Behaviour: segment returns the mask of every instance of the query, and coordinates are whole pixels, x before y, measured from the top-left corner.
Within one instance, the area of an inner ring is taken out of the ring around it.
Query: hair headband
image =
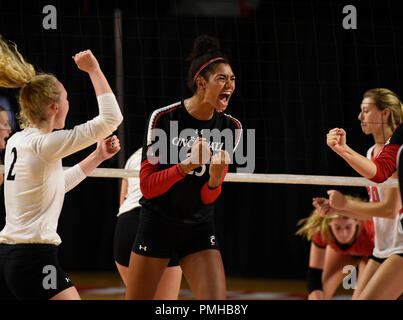
[[[217,58],[212,59],[208,61],[199,68],[199,69],[196,73],[193,79],[193,83],[194,82],[202,70],[210,64],[218,60],[225,60],[225,59],[221,57],[217,57]]]

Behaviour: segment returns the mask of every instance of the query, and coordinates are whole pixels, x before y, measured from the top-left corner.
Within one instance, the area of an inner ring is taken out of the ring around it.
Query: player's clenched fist
[[[343,150],[346,146],[346,133],[344,129],[337,128],[331,129],[327,135],[327,144],[331,149],[337,153],[339,153],[343,151]]]
[[[200,165],[205,164],[210,160],[211,154],[210,148],[208,142],[207,144],[206,139],[202,138],[199,137],[193,144],[191,149],[190,162],[193,164],[198,164]]]
[[[209,182],[209,186],[214,188],[221,184],[222,181],[228,164],[230,163],[230,157],[227,151],[223,150],[219,150],[212,156],[210,164],[209,173],[210,177]]]
[[[83,71],[88,73],[92,73],[90,72],[100,69],[99,64],[97,60],[90,50],[86,50],[78,53],[72,57],[74,60],[78,68]]]
[[[213,177],[221,178],[226,166],[230,163],[230,157],[227,151],[223,150],[219,150],[212,156],[210,164],[210,168],[209,170],[210,176],[215,176]]]

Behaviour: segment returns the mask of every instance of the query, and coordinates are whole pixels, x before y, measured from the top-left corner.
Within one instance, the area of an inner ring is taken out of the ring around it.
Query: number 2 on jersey
[[[7,176],[7,180],[11,180],[11,181],[15,180],[15,174],[12,173],[14,168],[15,163],[17,159],[17,149],[14,147],[11,151],[14,155],[13,161],[12,162]]]

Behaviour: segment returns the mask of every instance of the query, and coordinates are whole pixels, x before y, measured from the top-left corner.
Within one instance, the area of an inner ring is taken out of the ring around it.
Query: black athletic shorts
[[[381,258],[375,257],[375,256],[371,254],[372,255],[368,258],[371,259],[381,264],[387,259],[385,258]]]
[[[388,258],[380,258],[376,257],[373,255],[371,255],[370,258],[371,259],[381,264]],[[403,253],[395,253],[395,255],[401,256],[403,259]]]
[[[30,300],[48,300],[57,294],[68,288],[74,286],[62,269],[58,261],[58,246],[50,244],[0,244],[0,300],[13,300],[17,299]]]
[[[121,265],[127,267],[129,266],[130,256],[133,246],[134,241],[136,236],[139,223],[140,211],[141,207],[137,207],[132,210],[119,215],[117,221],[115,229],[113,249],[114,253],[114,259]],[[179,266],[179,261],[177,257],[172,257],[168,264],[168,267],[175,266]]]
[[[188,224],[172,222],[166,220],[162,218],[157,217],[152,213],[146,209],[142,208],[140,216],[140,222],[136,238],[133,246],[132,251],[140,255],[159,258],[163,258],[178,257],[179,260],[187,255],[208,249],[215,249],[219,250],[218,244],[216,240],[214,220],[212,215],[206,222]]]

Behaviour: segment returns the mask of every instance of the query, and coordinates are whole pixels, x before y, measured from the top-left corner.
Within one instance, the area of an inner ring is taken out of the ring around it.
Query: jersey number
[[[376,187],[369,187],[368,190],[369,196],[371,201],[374,202],[380,202],[380,197],[378,192],[378,188]]]
[[[11,152],[14,154],[14,158],[11,165],[7,176],[7,180],[11,180],[11,181],[15,180],[15,174],[12,174],[16,160],[17,160],[17,151],[15,147],[14,147]]]

